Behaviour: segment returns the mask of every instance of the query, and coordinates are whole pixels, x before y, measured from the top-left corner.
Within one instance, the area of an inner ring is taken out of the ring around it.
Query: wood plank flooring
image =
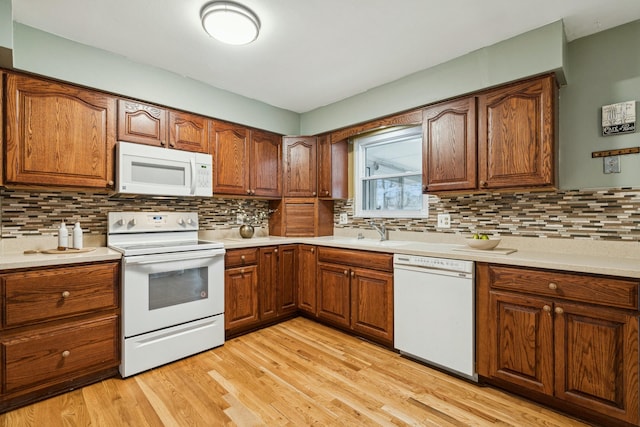
[[[0,427],[29,426],[308,426],[562,426],[583,426],[587,425],[545,408],[491,388],[478,386],[434,370],[380,347],[303,318],[298,318],[228,341],[222,347],[125,379],[113,378],[10,412],[0,415]]]

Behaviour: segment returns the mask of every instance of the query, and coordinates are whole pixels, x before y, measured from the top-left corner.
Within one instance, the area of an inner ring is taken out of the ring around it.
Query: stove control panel
[[[197,212],[108,212],[108,234],[127,233],[156,232],[183,231],[198,231],[198,216]]]

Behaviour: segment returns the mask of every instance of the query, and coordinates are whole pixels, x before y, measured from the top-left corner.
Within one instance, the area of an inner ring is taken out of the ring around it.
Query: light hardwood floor
[[[426,367],[383,348],[303,318],[298,318],[228,341],[221,347],[126,379],[114,378],[1,415],[0,426],[234,426],[346,426],[369,425],[396,426],[582,426],[586,425],[545,408],[491,388],[478,386]]]

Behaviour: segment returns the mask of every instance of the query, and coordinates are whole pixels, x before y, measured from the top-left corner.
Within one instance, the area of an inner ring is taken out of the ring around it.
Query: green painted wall
[[[15,68],[71,82],[181,109],[241,124],[284,134],[297,134],[299,130],[299,114],[250,99],[164,70],[130,61],[124,57],[72,41],[14,22],[14,64]]]
[[[620,156],[621,174],[603,174],[603,158],[591,159],[591,152],[597,151],[640,146],[640,131],[631,134],[601,137],[601,106],[613,103],[636,100],[636,115],[640,113],[638,102],[640,98],[640,49],[637,44],[640,39],[640,20],[573,41],[568,46],[568,56],[569,84],[560,90],[560,186],[564,189],[627,187],[640,188],[640,154]]]
[[[372,89],[366,92],[301,115],[301,134],[316,134],[366,121],[478,90],[542,73],[552,71],[557,71],[560,81],[564,83],[563,65],[566,43],[562,21],[558,21],[485,48],[481,49],[439,65]]]

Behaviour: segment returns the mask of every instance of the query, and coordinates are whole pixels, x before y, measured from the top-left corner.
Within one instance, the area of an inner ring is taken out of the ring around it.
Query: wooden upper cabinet
[[[73,86],[15,74],[8,74],[6,81],[6,105],[5,142],[6,146],[5,169],[6,184],[41,185],[67,187],[113,188],[113,156],[116,139],[116,99],[111,96]]]
[[[118,140],[158,146],[166,146],[168,137],[168,114],[167,110],[156,106],[125,99],[118,99]]]
[[[317,138],[318,160],[318,197],[325,198],[340,199],[344,199],[348,198],[348,152],[347,139],[331,143],[330,135],[322,135]]]
[[[151,145],[173,148],[187,151],[209,153],[209,142],[208,138],[209,126],[209,120],[205,117],[189,113],[170,110],[153,105],[125,99],[119,99],[118,104],[118,140]]]
[[[4,182],[4,149],[1,148],[5,146],[4,143],[3,136],[4,134],[3,129],[0,128],[0,187]],[[4,100],[4,87],[5,73],[0,71],[0,116],[4,110],[3,104]]]
[[[257,130],[250,130],[242,126],[218,121],[212,122],[211,139],[211,149],[215,166],[214,171],[213,191],[217,194],[240,195],[276,198],[280,197],[282,193],[282,178],[281,174],[282,156],[281,137],[273,133]]]
[[[479,94],[478,101],[479,112],[478,133],[478,154],[479,160],[478,169],[479,189],[514,187],[552,186],[555,182],[555,134],[556,86],[554,77],[550,75]]]
[[[249,183],[249,188],[251,195],[263,197],[280,197],[282,194],[282,137],[278,134],[257,130],[252,130],[250,140]]]
[[[423,112],[423,192],[434,192],[450,190],[472,190],[476,188],[477,139],[476,134],[476,97],[470,97],[442,103],[428,107]]]
[[[196,152],[209,153],[209,121],[206,117],[188,113],[169,110],[169,147],[177,149]]]
[[[214,163],[213,182],[213,192],[216,193],[234,195],[250,195],[249,188],[249,172],[248,129],[242,126],[216,121],[212,122],[211,143]]]
[[[316,137],[283,137],[284,164],[284,197],[315,197],[317,194],[317,144]]]

